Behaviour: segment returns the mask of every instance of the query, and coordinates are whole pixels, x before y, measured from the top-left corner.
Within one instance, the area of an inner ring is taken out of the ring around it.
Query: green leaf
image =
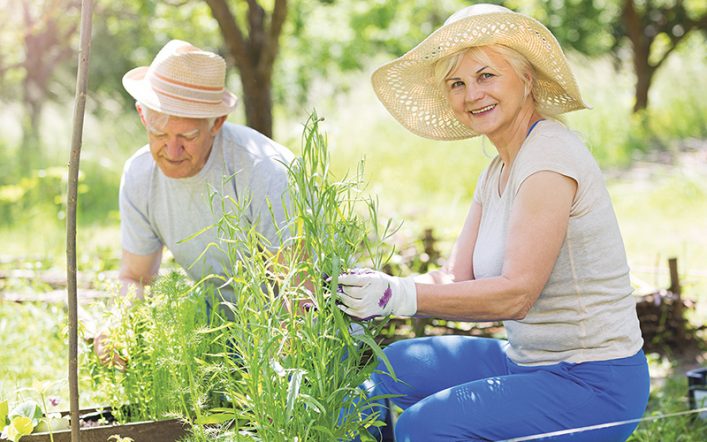
[[[9,401],[5,400],[4,401],[0,401],[0,426],[4,427],[7,423],[8,411],[9,410],[8,406],[8,402]]]
[[[368,346],[371,350],[384,364],[388,372],[392,379],[396,381],[398,380],[394,370],[391,364],[388,359],[385,355],[380,347],[374,340],[371,336],[364,334],[354,335],[353,338],[354,340],[362,342]]]
[[[70,423],[68,417],[50,417],[42,418],[39,423],[35,428],[35,432],[53,432],[66,430],[70,430]]]
[[[22,403],[15,407],[8,415],[11,420],[16,417],[27,417],[32,421],[32,425],[36,426],[43,415],[42,411],[40,407],[35,401],[30,400]]]
[[[304,370],[296,370],[291,376],[288,388],[286,406],[286,419],[289,421],[292,416],[292,414],[296,400],[299,394],[302,378],[305,372]]]
[[[216,413],[208,415],[202,416],[194,421],[199,425],[213,425],[222,424],[235,419],[236,417],[236,413],[232,411],[225,413]]]
[[[6,429],[6,437],[14,442],[18,442],[22,436],[31,434],[34,428],[33,420],[31,418],[24,416],[17,416],[12,418],[10,423]]]

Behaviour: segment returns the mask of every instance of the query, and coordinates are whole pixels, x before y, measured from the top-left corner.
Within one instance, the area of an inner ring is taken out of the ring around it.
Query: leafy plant
[[[681,374],[667,379],[662,387],[652,389],[647,411],[642,418],[658,418],[641,422],[635,431],[627,441],[632,442],[673,441],[677,442],[700,442],[707,439],[707,422],[694,415],[682,415],[660,418],[660,416],[683,412],[689,409],[687,402],[687,382],[685,377]]]
[[[335,295],[338,274],[361,263],[379,268],[386,260],[381,244],[392,233],[391,224],[379,226],[375,204],[361,194],[362,164],[353,179],[334,180],[329,171],[330,161],[326,138],[319,129],[320,122],[315,113],[304,128],[302,154],[289,167],[291,204],[286,207],[290,223],[280,232],[285,246],[274,251],[253,227],[245,228],[240,220],[248,201],[225,200],[229,210],[216,226],[220,239],[218,247],[229,257],[230,266],[224,270],[223,286],[233,291],[232,299],[222,302],[223,315],[232,319],[211,330],[217,340],[229,343],[230,351],[221,361],[223,369],[217,373],[219,387],[229,404],[211,410],[207,422],[235,423],[238,440],[334,440],[369,437],[366,429],[379,425],[373,402],[360,387],[373,371],[383,354],[375,339],[385,322],[352,323],[338,308]],[[203,427],[195,433],[197,440],[206,440],[208,428]]]
[[[64,429],[68,428],[68,420],[49,413],[44,398],[44,392],[41,390],[42,406],[36,400],[26,400],[16,405],[13,409],[9,410],[8,401],[0,401],[0,427],[3,427],[2,433],[0,439],[6,439],[17,442],[24,436],[30,435],[34,432],[49,432],[50,436],[50,440],[54,441],[52,432],[60,429]]]
[[[187,281],[184,275],[174,272],[159,278],[146,295],[144,301],[136,301],[130,297],[118,298],[112,320],[115,325],[110,329],[108,338],[110,350],[116,353],[126,362],[124,367],[115,365],[107,366],[102,364],[92,351],[88,367],[100,398],[111,406],[113,415],[121,422],[158,419],[175,414],[188,418],[198,415],[205,393],[196,382],[197,370],[210,348],[200,330],[207,325],[207,314],[202,293]]]

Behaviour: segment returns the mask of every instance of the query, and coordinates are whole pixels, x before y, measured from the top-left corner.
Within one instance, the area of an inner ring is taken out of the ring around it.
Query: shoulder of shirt
[[[226,122],[221,130],[221,135],[223,139],[224,150],[233,150],[238,155],[245,155],[249,157],[254,161],[271,160],[277,160],[289,163],[295,155],[287,148],[259,132],[249,127]]]
[[[563,124],[557,121],[547,120],[538,128],[537,132],[533,134],[538,139],[542,139],[544,145],[549,141],[553,144],[561,144],[577,148],[582,148],[586,149],[585,143],[582,139],[581,134],[569,128]]]
[[[534,151],[539,154],[542,153],[545,157],[554,155],[553,153],[578,157],[590,157],[592,156],[581,135],[559,122],[548,120],[531,134],[530,142],[522,149],[529,153]]]
[[[124,169],[124,174],[128,174],[132,176],[139,175],[146,173],[150,173],[154,170],[155,164],[154,160],[150,151],[149,145],[145,145],[139,149],[125,162]]]

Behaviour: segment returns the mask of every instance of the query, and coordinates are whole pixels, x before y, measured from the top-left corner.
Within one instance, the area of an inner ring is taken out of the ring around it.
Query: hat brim
[[[558,42],[546,27],[532,18],[513,12],[494,12],[467,17],[443,26],[434,32],[414,48],[399,58],[379,67],[372,75],[373,87],[378,97],[391,114],[410,131],[424,137],[439,140],[455,140],[469,138],[480,135],[459,122],[449,105],[446,97],[434,77],[434,67],[436,62],[445,57],[466,48],[477,46],[500,45],[510,47],[527,58],[537,72],[532,92],[539,112],[550,116],[589,107],[583,101],[571,70]]]
[[[149,67],[143,66],[132,69],[123,76],[122,83],[127,92],[140,103],[155,111],[172,116],[188,118],[210,118],[223,116],[228,114],[236,108],[238,101],[237,97],[228,90],[224,90],[223,99],[220,103],[206,103],[181,97],[174,97],[155,91],[145,77]]]

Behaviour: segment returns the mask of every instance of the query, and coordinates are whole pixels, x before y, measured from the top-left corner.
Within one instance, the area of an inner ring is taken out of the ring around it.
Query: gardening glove
[[[373,317],[390,315],[403,316],[413,316],[417,310],[417,300],[416,289],[413,277],[402,278],[391,276],[381,272],[366,269],[364,270],[357,270],[340,275],[338,279],[339,286],[338,295],[341,302],[339,308],[349,315],[361,319],[369,319]]]

